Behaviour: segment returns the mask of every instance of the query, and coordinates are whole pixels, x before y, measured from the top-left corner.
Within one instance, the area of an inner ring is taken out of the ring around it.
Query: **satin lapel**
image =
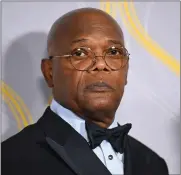
[[[111,175],[111,174],[107,168],[105,166],[90,148],[86,140],[77,133],[75,131],[68,139],[64,147],[69,157],[83,174],[84,175]]]
[[[38,122],[38,123],[45,134],[47,144],[58,154],[67,164],[77,175],[112,175],[109,171],[95,154],[90,148],[86,140],[69,125],[58,116],[54,113],[48,108],[44,114],[44,116]]]
[[[133,175],[133,161],[132,163],[133,159],[131,152],[131,147],[128,137],[129,137],[128,135],[127,140],[126,147],[124,153],[124,175]]]
[[[97,174],[104,175],[111,175],[109,171],[107,169],[97,157],[89,147],[86,141],[78,135],[77,134],[73,134],[67,141],[67,142],[64,146],[60,145],[51,139],[52,138],[47,137],[46,140],[49,145],[69,166],[77,175],[93,175]]]
[[[71,160],[64,149],[64,147],[60,145],[56,142],[50,138],[48,137],[46,137],[46,140],[50,147],[61,157],[74,172],[78,175],[83,175],[77,168],[75,165]]]

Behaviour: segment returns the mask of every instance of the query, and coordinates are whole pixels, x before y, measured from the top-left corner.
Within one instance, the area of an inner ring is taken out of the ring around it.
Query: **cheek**
[[[71,101],[71,100],[75,101],[77,97],[77,96],[81,91],[82,86],[81,79],[81,73],[75,70],[65,70],[60,72],[58,77],[56,78],[60,80],[59,87],[62,94],[60,95],[65,97],[63,98],[66,98],[66,100]]]
[[[71,76],[69,71],[65,71],[67,70],[59,64],[55,64],[57,65],[54,65],[53,74],[53,82],[54,86],[53,90],[55,95],[59,97],[59,99],[61,99],[66,100],[68,97],[70,91],[70,87],[72,86],[69,85],[71,81],[70,82],[70,78]]]
[[[83,95],[83,90],[85,86],[86,82],[86,80],[85,76],[86,72],[84,71],[77,71],[75,75],[74,76],[73,81],[72,81],[75,86],[76,98],[80,98],[78,97]]]
[[[127,73],[124,71],[121,72],[116,75],[115,74],[116,83],[117,87],[122,88],[120,89],[124,88],[125,84],[126,86],[127,80]]]

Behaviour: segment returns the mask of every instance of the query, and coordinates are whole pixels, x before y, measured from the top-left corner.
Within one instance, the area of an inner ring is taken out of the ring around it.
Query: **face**
[[[101,56],[105,50],[113,46],[119,48],[124,45],[124,41],[122,32],[118,25],[109,17],[102,14],[87,13],[83,15],[78,15],[69,19],[67,23],[59,29],[53,42],[54,47],[49,50],[49,55],[61,55],[70,54],[71,51],[77,48],[84,47],[89,48],[96,54],[96,63],[91,67],[89,71],[80,71],[75,69],[72,65],[69,58],[66,57],[56,58],[50,60],[46,59],[42,60],[42,71],[49,86],[53,91],[53,95],[55,100],[65,107],[73,111],[81,117],[106,123],[111,123],[121,100],[127,80],[127,76],[128,64],[119,70],[115,71],[111,71]]]

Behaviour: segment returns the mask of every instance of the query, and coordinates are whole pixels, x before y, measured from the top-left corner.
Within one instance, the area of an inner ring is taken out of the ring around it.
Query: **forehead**
[[[107,37],[119,37],[121,40],[123,36],[122,31],[120,27],[114,19],[107,14],[105,15],[97,13],[88,13],[83,15],[80,14],[76,15],[70,19],[71,20],[67,22],[67,27],[65,24],[65,26],[67,29],[67,34],[73,38],[78,36],[79,35],[85,35],[83,36],[89,35],[89,36],[93,35],[97,35],[97,36],[101,35]]]
[[[65,20],[64,19],[63,25],[59,25],[56,30],[56,35],[54,38],[54,42],[55,46],[62,49],[62,51],[71,45],[73,41],[84,38],[88,38],[87,42],[103,42],[109,40],[116,40],[123,44],[124,46],[124,39],[122,31],[120,27],[116,21],[111,17],[109,15],[92,13],[88,13],[83,15],[81,14],[77,14],[73,16],[69,17]]]

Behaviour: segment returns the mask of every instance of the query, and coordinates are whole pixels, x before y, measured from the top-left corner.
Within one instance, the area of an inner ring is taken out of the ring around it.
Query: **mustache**
[[[84,88],[87,89],[91,89],[95,87],[103,87],[113,90],[115,90],[113,87],[105,82],[96,82],[94,83],[90,84]]]

